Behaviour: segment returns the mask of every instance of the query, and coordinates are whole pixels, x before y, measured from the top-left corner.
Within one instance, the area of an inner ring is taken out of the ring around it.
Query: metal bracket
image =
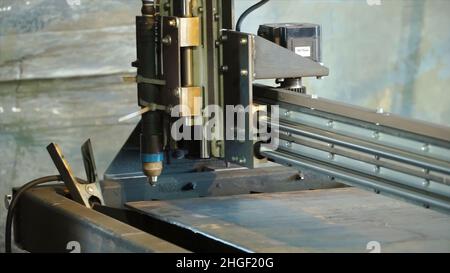
[[[190,116],[195,116],[200,114],[199,110],[194,108],[194,97],[202,97],[202,92],[201,87],[183,87],[181,83],[181,73],[180,69],[181,65],[180,48],[185,47],[198,46],[201,44],[200,33],[200,22],[199,17],[182,18],[171,16],[162,16],[162,33],[163,53],[163,71],[165,79],[164,94],[163,99],[164,104],[169,106],[184,105],[190,109]],[[183,116],[187,116],[185,114],[181,113]]]
[[[93,205],[95,203],[105,204],[103,198],[99,182],[97,181],[91,183],[81,180],[79,181],[74,175],[70,166],[64,157],[60,148],[56,143],[51,143],[46,147],[49,153],[64,182],[65,185],[68,189],[73,200],[91,209]],[[88,176],[88,180],[96,180],[95,167],[95,163],[93,163],[92,149],[89,143],[85,144],[83,149],[87,155],[86,159],[87,161],[89,157],[90,163],[84,163],[86,164],[93,164],[86,169]]]
[[[178,26],[180,38],[179,40],[180,42],[180,47],[200,46],[201,45],[200,34],[200,21],[199,17],[187,17],[183,18],[178,18],[179,22],[179,26]]]
[[[163,104],[168,106],[179,105],[179,97],[175,96],[181,86],[181,72],[180,67],[181,63],[179,34],[177,17],[163,16],[162,19],[162,36],[161,40],[163,45],[162,49],[163,57],[163,74],[167,84],[164,87]]]
[[[255,158],[253,155],[254,147],[254,142],[250,133],[250,127],[253,121],[253,112],[251,109],[253,106],[253,96],[254,50],[254,36],[250,34],[226,30],[222,30],[222,37],[223,62],[222,69],[224,97],[224,105],[236,106],[241,105],[246,108],[248,107],[249,111],[245,112],[245,140],[225,140],[225,161],[232,162],[250,168],[255,167]],[[225,130],[236,130],[235,124],[228,124],[229,121],[225,120]]]

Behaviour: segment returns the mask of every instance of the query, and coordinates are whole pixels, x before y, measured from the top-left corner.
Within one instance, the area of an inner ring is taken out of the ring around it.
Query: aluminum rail
[[[442,126],[407,119],[379,111],[371,111],[366,109],[279,89],[254,85],[254,102],[263,105],[279,105],[280,118],[276,119],[261,116],[259,122],[278,132],[279,145],[276,151],[261,147],[259,153],[272,161],[300,169],[311,169],[328,175],[332,178],[338,178],[341,182],[354,186],[359,186],[376,192],[398,197],[426,207],[450,213],[450,129]]]
[[[309,159],[310,158],[290,154],[285,152],[266,150],[262,149],[260,153],[276,162],[282,164],[287,165],[301,169],[305,168],[310,170],[317,171],[342,180],[343,182],[352,186],[362,187],[366,189],[371,189],[377,194],[381,193],[403,199],[406,201],[422,205],[426,208],[434,209],[445,213],[450,214],[450,199],[438,195],[425,193],[412,188],[399,185],[394,182],[390,181],[362,175],[349,169],[339,168],[330,164],[326,164]]]
[[[315,128],[298,124],[294,124],[281,120],[279,123],[275,124],[271,122],[259,121],[273,127],[278,127],[281,132],[286,132],[312,138],[317,140],[322,141],[368,153],[378,156],[417,166],[426,169],[444,173],[448,175],[450,174],[450,163],[437,160],[398,149],[381,145],[358,139],[336,134]]]

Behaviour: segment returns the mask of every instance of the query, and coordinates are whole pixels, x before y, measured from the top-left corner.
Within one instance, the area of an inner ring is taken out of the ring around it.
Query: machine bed
[[[200,243],[215,244],[218,250],[225,249],[248,252],[368,252],[376,250],[378,242],[382,252],[450,252],[450,217],[444,214],[354,188],[335,189],[274,193],[253,194],[164,201],[151,201],[131,202],[126,205],[153,220],[151,229],[155,231],[166,226],[166,231],[173,228],[172,237],[165,238],[175,243],[186,244],[182,247],[194,250],[201,249]],[[185,236],[195,237],[197,240],[186,240]],[[193,245],[187,245],[190,241]]]

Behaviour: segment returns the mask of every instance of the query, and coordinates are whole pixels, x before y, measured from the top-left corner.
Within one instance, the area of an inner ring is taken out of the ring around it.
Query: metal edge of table
[[[80,252],[84,253],[101,252],[115,252],[124,253],[128,252],[149,253],[167,252],[172,253],[183,253],[188,251],[178,246],[91,209],[85,207],[56,192],[62,187],[56,186],[47,186],[32,189],[23,195],[18,205],[14,223],[14,239],[19,247],[30,252],[70,252],[68,242],[74,242],[80,246]]]

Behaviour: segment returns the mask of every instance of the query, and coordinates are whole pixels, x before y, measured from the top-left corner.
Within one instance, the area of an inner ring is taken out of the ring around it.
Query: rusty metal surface
[[[284,193],[272,193],[164,201],[147,201],[127,203],[129,207],[146,214],[148,217],[158,219],[189,230],[194,234],[214,238],[219,242],[227,242],[238,249],[253,252],[369,252],[366,247],[374,241],[380,243],[382,252],[450,252],[450,217],[442,214],[385,197],[353,188],[320,190]]]

